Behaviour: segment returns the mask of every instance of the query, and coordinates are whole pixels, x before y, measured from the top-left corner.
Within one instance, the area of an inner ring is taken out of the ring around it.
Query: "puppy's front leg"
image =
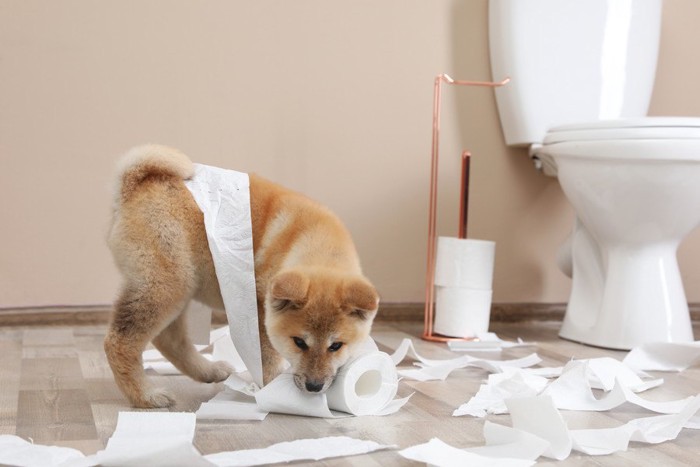
[[[203,357],[196,349],[187,334],[186,317],[184,311],[154,339],[153,343],[159,351],[181,371],[195,380],[207,383],[224,381],[233,371],[230,365],[223,361],[212,362]]]
[[[266,385],[280,374],[283,369],[284,360],[282,357],[273,347],[268,336],[264,322],[265,322],[264,302],[264,301],[258,298],[258,306],[259,328],[261,348],[263,375],[263,384]]]

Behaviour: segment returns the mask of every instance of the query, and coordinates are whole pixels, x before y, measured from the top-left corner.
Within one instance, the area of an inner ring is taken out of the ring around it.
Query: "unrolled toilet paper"
[[[495,250],[495,242],[483,240],[463,239],[452,237],[438,237],[435,271],[435,286],[456,287],[491,290],[493,273]]]
[[[184,183],[190,191],[203,214],[206,233],[230,328],[231,336],[237,347],[246,366],[257,383],[262,384],[262,361],[260,347],[251,219],[249,185],[249,178],[247,174],[220,168],[195,164],[195,175]]]
[[[436,294],[434,331],[442,335],[454,337],[475,337],[480,334],[487,332],[489,326],[492,291],[466,288],[436,286]]]

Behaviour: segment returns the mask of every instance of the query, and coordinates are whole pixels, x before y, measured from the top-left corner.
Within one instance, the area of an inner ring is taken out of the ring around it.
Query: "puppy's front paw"
[[[233,369],[227,362],[223,361],[214,361],[203,373],[202,382],[212,383],[215,382],[220,382],[225,380],[233,373]]]
[[[173,396],[167,391],[163,389],[151,389],[143,394],[141,399],[133,403],[134,406],[140,408],[164,408],[173,406],[176,402]]]

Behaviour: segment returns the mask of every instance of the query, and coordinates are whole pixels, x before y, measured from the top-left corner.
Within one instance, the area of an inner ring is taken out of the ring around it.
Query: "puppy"
[[[103,346],[118,386],[134,407],[150,408],[171,406],[175,401],[167,391],[151,387],[145,378],[141,354],[149,341],[183,373],[200,382],[217,382],[226,379],[232,370],[225,362],[209,362],[197,352],[188,337],[183,310],[192,298],[214,308],[223,309],[223,303],[210,252],[201,212],[183,181],[191,177],[194,171],[192,162],[181,152],[164,146],[149,145],[131,149],[120,162],[108,244],[124,280]],[[348,361],[369,334],[379,301],[375,288],[363,275],[354,245],[345,227],[329,210],[301,195],[254,175],[250,175],[251,214],[263,373],[265,384],[279,374],[284,358],[291,364],[295,382],[300,390],[315,393],[323,392],[331,385],[339,367]]]

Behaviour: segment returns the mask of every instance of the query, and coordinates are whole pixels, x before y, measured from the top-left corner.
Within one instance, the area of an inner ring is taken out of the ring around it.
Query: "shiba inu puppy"
[[[207,240],[202,213],[183,182],[194,174],[193,164],[183,153],[163,146],[149,145],[131,149],[120,162],[108,243],[124,280],[103,346],[117,384],[133,406],[147,408],[171,406],[175,401],[167,391],[151,387],[144,374],[141,355],[149,341],[183,373],[200,382],[218,382],[227,378],[232,369],[224,362],[209,362],[197,352],[188,337],[183,311],[190,300],[194,299],[214,308],[223,309],[222,298]],[[261,349],[265,384],[277,376],[284,358],[290,363],[299,390],[317,393],[325,391],[333,381],[339,367],[346,363],[369,334],[379,301],[376,290],[363,275],[355,248],[348,232],[338,218],[327,209],[299,194],[256,176],[250,175],[251,212]]]

